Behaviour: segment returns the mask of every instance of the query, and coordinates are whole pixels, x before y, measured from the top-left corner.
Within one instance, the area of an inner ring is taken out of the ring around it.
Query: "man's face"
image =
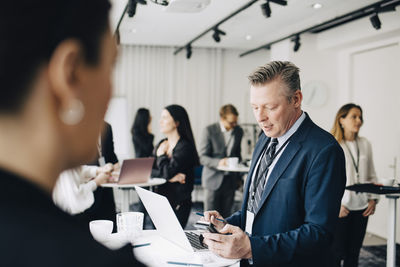
[[[252,85],[250,89],[250,103],[257,121],[261,129],[262,129],[266,136],[278,138],[287,132],[301,114],[301,107],[302,95],[300,90],[298,90],[294,93],[290,102],[288,100],[286,92],[287,92],[286,86],[279,78],[261,85]]]
[[[227,131],[231,130],[233,128],[237,125],[238,118],[239,117],[233,114],[229,113],[222,118],[221,117],[221,121]]]

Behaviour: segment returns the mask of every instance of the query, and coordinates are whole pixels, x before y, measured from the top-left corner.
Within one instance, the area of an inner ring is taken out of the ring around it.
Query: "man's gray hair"
[[[286,84],[287,95],[290,102],[291,98],[295,91],[301,90],[300,83],[299,71],[300,71],[298,67],[292,63],[288,61],[273,61],[263,66],[259,67],[252,73],[248,76],[249,82],[250,80],[251,85],[262,85],[269,82],[279,78]]]

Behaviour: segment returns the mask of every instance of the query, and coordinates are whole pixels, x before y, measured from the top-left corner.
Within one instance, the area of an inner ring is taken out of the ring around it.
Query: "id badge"
[[[252,228],[254,220],[254,213],[249,211],[248,209],[246,212],[246,220],[245,231],[250,237],[252,233]]]
[[[104,166],[106,164],[105,159],[103,156],[99,158],[98,161],[100,166]]]

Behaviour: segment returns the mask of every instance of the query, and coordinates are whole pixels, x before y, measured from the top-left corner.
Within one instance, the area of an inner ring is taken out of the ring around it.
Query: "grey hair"
[[[297,90],[301,90],[299,73],[300,69],[292,63],[288,61],[272,61],[267,64],[259,67],[252,73],[248,77],[251,85],[263,85],[274,80],[279,78],[283,81],[286,86],[286,91],[289,103],[293,95]]]

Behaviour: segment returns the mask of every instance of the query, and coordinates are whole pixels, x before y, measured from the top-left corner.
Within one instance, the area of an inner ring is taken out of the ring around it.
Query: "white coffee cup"
[[[124,212],[116,214],[117,230],[118,233],[122,233],[129,241],[133,241],[132,239],[138,236],[140,236],[142,231],[143,227],[144,214],[141,212]]]
[[[103,242],[109,239],[111,235],[113,228],[113,221],[107,220],[94,220],[89,223],[89,228],[91,233],[95,240],[99,242]]]
[[[393,186],[395,179],[393,178],[383,178],[378,181],[383,184],[385,186]]]
[[[230,157],[227,159],[228,163],[228,167],[231,168],[237,168],[238,166],[239,158],[237,157]]]

